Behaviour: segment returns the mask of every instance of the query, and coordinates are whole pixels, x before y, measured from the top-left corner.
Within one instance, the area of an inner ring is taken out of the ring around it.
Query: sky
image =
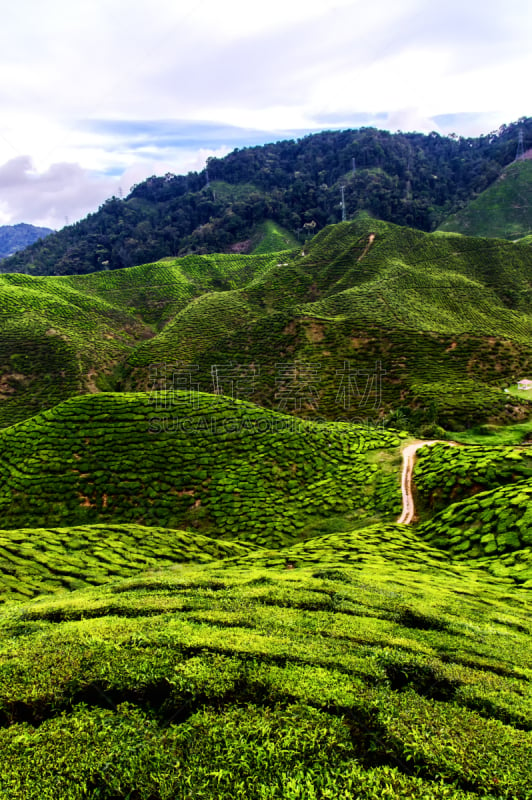
[[[372,126],[384,129],[476,136],[532,114],[527,86],[532,70],[532,6],[528,0],[348,0],[271,0],[260,4],[242,0],[52,0],[18,0],[2,8],[0,35],[0,225],[24,222],[58,229],[93,212],[110,196],[127,196],[132,186],[150,176],[203,170],[207,156],[222,156],[233,149],[301,136],[314,131]]]

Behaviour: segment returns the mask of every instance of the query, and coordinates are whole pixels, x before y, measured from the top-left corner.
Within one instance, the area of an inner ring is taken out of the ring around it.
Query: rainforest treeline
[[[342,186],[347,219],[362,210],[382,220],[430,231],[489,186],[516,156],[519,128],[524,132],[525,146],[532,147],[532,118],[523,118],[490,134],[474,138],[383,131],[371,128],[310,134],[302,138],[236,150],[222,158],[210,158],[205,171],[179,175],[154,176],[133,187],[126,198],[111,197],[98,211],[0,262],[1,272],[27,272],[33,274],[72,274],[127,267],[171,256],[231,251],[250,252],[259,225],[270,218],[302,240],[325,226],[342,220]]]

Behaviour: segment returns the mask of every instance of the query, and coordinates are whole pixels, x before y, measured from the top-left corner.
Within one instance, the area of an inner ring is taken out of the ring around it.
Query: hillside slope
[[[2,334],[0,342],[0,425],[10,425],[78,393],[184,388],[224,394],[305,417],[381,422],[398,412],[406,419],[400,424],[425,435],[424,427],[437,424],[457,431],[482,422],[520,421],[530,413],[527,399],[508,396],[502,390],[532,373],[532,317],[531,313],[532,249],[524,244],[444,234],[429,234],[362,217],[324,229],[305,248],[275,254],[190,256],[118,271],[59,277],[0,276]]]
[[[532,159],[514,161],[504,169],[495,182],[458,212],[450,216],[439,226],[439,230],[456,232],[471,236],[497,237],[514,240],[529,236],[532,232]]]
[[[204,296],[182,310],[157,336],[138,345],[127,359],[124,385],[131,389],[148,389],[152,377],[151,364],[172,365],[186,377],[185,365],[192,365],[194,381],[205,391],[213,391],[213,364],[226,393],[244,391],[246,398],[273,408],[333,419],[381,419],[400,407],[414,425],[436,422],[456,430],[487,419],[523,418],[528,412],[505,396],[502,390],[514,375],[526,375],[531,368],[532,317],[529,313],[532,259],[529,247],[491,240],[427,234],[362,217],[353,222],[332,226],[321,232],[299,255],[282,256],[241,290]]]
[[[73,398],[46,412],[0,432],[0,513],[4,529],[69,526],[102,523],[129,523],[178,529],[194,528],[210,536],[251,541],[261,545],[277,545],[293,541],[330,518],[355,519],[391,518],[400,511],[400,490],[395,466],[400,442],[395,432],[339,424],[326,425],[302,421],[229,398],[175,391],[171,394],[97,394]],[[388,468],[378,469],[375,463],[377,451],[387,451]],[[172,402],[174,414],[164,411]]]
[[[272,256],[214,256],[165,261],[124,271],[96,273],[92,275],[42,278],[19,275],[0,275],[0,427],[15,423],[78,393],[93,392],[110,387],[109,380],[116,374],[137,342],[151,337],[170,319],[196,297],[206,292],[242,286],[272,262]]]
[[[532,372],[532,319],[531,312],[532,252],[529,246],[496,240],[424,233],[361,216],[352,222],[325,228],[305,248],[276,254],[191,256],[128,269],[87,275],[43,278],[15,275],[0,276],[3,331],[0,346],[0,425],[12,424],[77,393],[102,390],[126,391],[184,388],[224,394],[307,417],[380,422],[399,412],[413,431],[437,424],[456,430],[486,421],[520,420],[528,416],[528,401],[508,396],[502,390]]]
[[[406,534],[380,526],[355,536],[329,537],[267,554],[142,575],[105,586],[0,608],[0,758],[0,798],[8,800],[80,800],[91,797],[185,800],[198,796],[214,800],[335,800],[340,797],[450,800],[505,799],[526,800],[530,795],[530,642],[526,592],[505,579],[490,577],[471,566],[453,564],[446,556]]]

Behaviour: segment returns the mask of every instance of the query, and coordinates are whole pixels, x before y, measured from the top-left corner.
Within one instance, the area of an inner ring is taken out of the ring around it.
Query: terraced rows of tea
[[[224,558],[233,558],[258,549],[252,544],[240,542],[222,542],[196,533],[135,525],[96,525],[74,527],[0,530],[0,603],[29,598],[38,595],[79,588],[88,585],[99,585],[114,579],[165,566],[194,563],[203,563]]]
[[[526,374],[531,368],[532,318],[525,312],[529,307],[528,277],[532,272],[530,253],[509,243],[426,234],[398,228],[373,220],[363,219],[326,229],[297,257],[283,258],[240,290],[204,298],[187,307],[157,337],[138,346],[127,361],[132,373],[125,381],[131,389],[148,388],[148,365],[183,358],[197,368],[194,378],[204,391],[212,391],[211,367],[214,363],[227,372],[236,364],[254,366],[254,386],[248,398],[272,408],[278,407],[279,362],[306,364],[312,377],[313,390],[303,404],[292,401],[302,414],[331,418],[377,419],[404,405],[415,415],[411,424],[436,421],[447,427],[467,427],[478,422],[525,416],[527,411],[504,396],[503,390],[516,374]],[[384,370],[381,387],[366,401],[364,376],[371,376],[379,362]],[[358,381],[348,404],[338,399],[346,364],[352,375],[343,378],[352,386]],[[424,420],[422,409],[433,411]]]
[[[272,261],[272,256],[221,256],[177,259],[130,269],[79,276],[41,278],[24,275],[1,275],[0,281],[0,428],[15,423],[78,393],[116,387],[116,377],[128,354],[138,342],[154,336],[159,326],[177,313],[196,296],[213,289],[229,289],[242,285]]]
[[[79,800],[99,797],[191,800],[196,797],[247,800],[365,798],[527,799],[530,795],[531,717],[529,621],[525,591],[472,566],[455,564],[442,551],[419,543],[411,532],[379,527],[321,537],[279,550],[179,569],[171,568],[93,588],[6,605],[0,610],[0,797],[12,800]]]
[[[314,522],[336,516],[352,518],[392,517],[400,511],[401,503],[398,477],[400,440],[396,432],[337,424],[304,423],[289,416],[275,414],[252,404],[219,396],[175,392],[146,394],[103,393],[72,398],[53,409],[1,432],[0,509],[3,528],[85,525],[111,521],[172,528],[192,527],[212,535],[256,541],[260,545],[278,545],[298,537]],[[375,455],[384,450],[388,452],[388,468],[378,468]]]
[[[439,228],[445,231],[454,231],[472,236],[486,236],[512,239],[522,239],[530,235],[532,230],[532,213],[530,207],[530,183],[532,179],[532,165],[528,159],[516,161],[507,166],[498,179],[473,200],[466,204],[462,210],[448,217]]]
[[[153,385],[153,366],[164,364],[188,369],[201,391],[214,391],[213,367],[229,373],[236,365],[253,376],[238,396],[274,409],[294,411],[303,416],[353,420],[386,418],[401,407],[407,418],[404,424],[420,433],[425,424],[459,429],[483,422],[525,419],[530,407],[525,399],[508,398],[502,390],[532,371],[532,318],[529,313],[532,252],[528,246],[495,240],[423,233],[363,217],[322,230],[303,250],[251,256],[191,256],[123,270],[65,277],[35,278],[24,275],[0,277],[0,299],[7,310],[0,349],[0,425],[12,424],[77,393],[104,391],[148,391]],[[289,394],[282,375],[302,364],[312,378]]]
[[[365,218],[326,229],[301,250],[253,256],[194,256],[130,269],[60,278],[0,277],[5,322],[0,350],[0,759],[0,800],[317,800],[397,798],[525,800],[532,796],[529,592],[532,585],[532,453],[524,446],[435,444],[418,450],[413,478],[419,525],[400,526],[402,449],[416,435],[432,439],[481,423],[514,422],[511,442],[521,442],[529,429],[531,403],[502,391],[532,370],[530,297],[532,250],[522,245],[440,234],[431,236]],[[499,441],[492,424],[462,434],[466,442],[483,430]]]

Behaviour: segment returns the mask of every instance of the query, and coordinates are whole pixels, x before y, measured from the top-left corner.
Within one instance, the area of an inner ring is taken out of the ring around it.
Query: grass
[[[457,432],[451,431],[447,432],[447,438],[465,444],[493,445],[497,446],[527,444],[531,437],[532,433],[532,422],[525,422],[505,425],[487,425],[477,426],[469,430]]]
[[[518,388],[518,383],[508,386],[508,392],[512,395],[524,400],[532,401],[532,390],[522,390]]]

